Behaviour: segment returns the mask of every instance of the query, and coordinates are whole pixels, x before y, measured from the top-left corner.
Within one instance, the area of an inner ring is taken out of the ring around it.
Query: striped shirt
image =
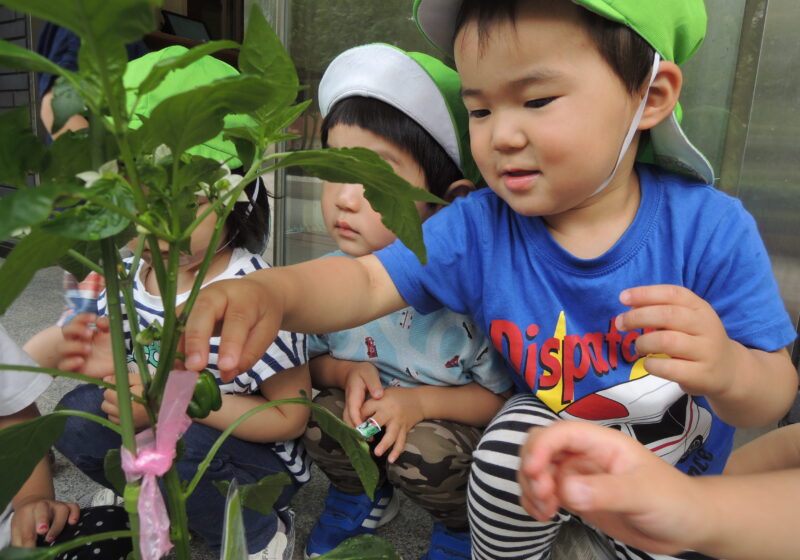
[[[222,383],[217,366],[220,338],[216,337],[210,338],[210,353],[207,368],[216,377],[222,394],[249,394],[258,393],[260,384],[273,375],[285,369],[301,365],[307,361],[306,335],[280,330],[278,336],[255,365],[249,370],[239,375],[228,383]],[[133,279],[133,294],[140,331],[155,323],[163,324],[164,313],[161,298],[147,291],[142,281],[143,273],[149,265],[142,261]],[[299,440],[270,443],[274,451],[286,464],[289,471],[299,483],[310,479],[310,465],[305,450]],[[237,278],[269,266],[260,256],[239,248],[233,250],[227,269],[204,285],[220,280]],[[131,334],[127,314],[123,305],[123,325],[125,342],[129,362],[133,362]],[[144,349],[148,364],[153,368],[158,365],[159,343],[155,342]],[[97,299],[98,316],[107,315],[106,294],[104,290]],[[189,291],[177,295],[176,304],[181,305],[188,297]],[[126,258],[122,262],[128,272],[132,265],[132,258]]]

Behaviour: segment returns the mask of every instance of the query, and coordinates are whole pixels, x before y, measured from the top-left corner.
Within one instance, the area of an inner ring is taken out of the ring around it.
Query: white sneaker
[[[115,506],[121,506],[124,502],[123,497],[117,496],[113,490],[106,488],[102,488],[95,492],[92,497],[89,504],[90,507]]]
[[[277,530],[275,535],[263,550],[249,555],[247,560],[292,560],[294,547],[295,535],[294,512],[288,507],[277,511]]]

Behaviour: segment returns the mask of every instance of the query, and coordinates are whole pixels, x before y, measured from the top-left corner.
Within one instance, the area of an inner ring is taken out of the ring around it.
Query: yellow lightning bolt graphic
[[[571,403],[562,403],[563,391],[563,374],[556,385],[547,389],[537,391],[536,396],[552,410],[557,413],[561,411]],[[553,354],[562,366],[563,372],[563,342],[566,331],[566,320],[564,312],[562,310],[559,316],[554,335],[555,338],[561,341],[558,351]],[[542,376],[550,376],[554,374],[549,372],[543,372]]]

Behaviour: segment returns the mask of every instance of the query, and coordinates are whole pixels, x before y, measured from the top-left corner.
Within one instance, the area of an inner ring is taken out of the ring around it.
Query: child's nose
[[[336,203],[339,208],[355,212],[359,210],[364,199],[364,190],[362,184],[346,183],[341,184],[337,194]]]
[[[513,115],[495,115],[492,131],[492,146],[495,150],[504,151],[519,149],[526,145],[527,139],[517,117]]]

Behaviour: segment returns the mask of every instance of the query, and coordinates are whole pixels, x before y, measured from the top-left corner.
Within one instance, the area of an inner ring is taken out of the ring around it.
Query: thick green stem
[[[121,434],[123,446],[136,456],[136,448],[131,401],[131,395],[128,377],[121,310],[120,289],[117,274],[117,267],[119,263],[119,254],[111,238],[100,240],[103,265],[106,282],[106,293],[113,355],[115,380],[118,397],[118,403]],[[130,528],[135,534],[139,534],[139,520],[137,512],[129,512]],[[135,558],[141,558],[139,538],[133,538],[133,552]],[[136,481],[128,484],[137,486],[141,483]]]
[[[164,481],[171,521],[171,539],[175,546],[175,553],[177,560],[190,560],[188,516],[186,510],[186,498],[182,491],[182,485],[174,464],[164,477]]]

